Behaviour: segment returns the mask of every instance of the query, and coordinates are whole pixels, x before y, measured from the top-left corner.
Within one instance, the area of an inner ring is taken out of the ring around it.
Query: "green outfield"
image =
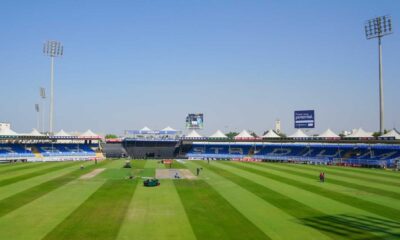
[[[161,185],[157,187],[143,187],[143,179],[154,177],[158,169],[170,168],[155,160],[131,160],[132,169],[122,168],[126,160],[106,160],[96,165],[92,162],[24,163],[0,165],[0,239],[20,240],[41,239],[53,240],[72,239],[134,239],[183,239],[319,239],[400,239],[400,173],[384,170],[269,163],[253,163],[214,161],[208,163],[204,161],[175,161],[171,167],[181,172],[188,168],[195,176],[197,168],[202,168],[199,177],[192,179],[160,179]],[[321,171],[325,172],[326,182],[319,182],[318,176]]]

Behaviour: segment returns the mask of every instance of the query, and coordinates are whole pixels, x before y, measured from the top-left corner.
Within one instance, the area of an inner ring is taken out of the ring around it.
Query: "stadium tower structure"
[[[382,45],[381,41],[382,37],[383,37],[392,33],[392,21],[390,16],[383,16],[372,19],[368,20],[365,24],[365,34],[367,39],[379,38],[378,39],[379,63],[379,114],[379,120],[380,124],[379,128],[379,132],[383,135],[384,129],[384,106],[383,83],[383,79],[382,56]]]
[[[43,49],[43,53],[51,58],[51,76],[50,97],[50,101],[49,122],[49,130],[50,134],[53,134],[54,120],[54,58],[63,55],[63,46],[60,42],[56,41],[48,41],[44,44]]]

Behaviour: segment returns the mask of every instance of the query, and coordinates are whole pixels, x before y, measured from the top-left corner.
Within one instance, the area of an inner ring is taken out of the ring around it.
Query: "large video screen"
[[[314,110],[303,110],[299,111],[295,111],[294,114],[294,118],[295,128],[315,128],[315,115]]]
[[[188,114],[186,118],[186,128],[191,129],[202,129],[204,126],[204,117],[203,113],[190,113],[192,114]]]

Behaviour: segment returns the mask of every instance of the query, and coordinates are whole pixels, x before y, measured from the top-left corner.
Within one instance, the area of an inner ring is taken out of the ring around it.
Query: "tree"
[[[269,130],[267,130],[263,132],[262,136],[263,136],[268,133]]]
[[[253,131],[251,131],[250,135],[251,135],[255,138],[257,138],[258,137],[256,133]]]
[[[106,134],[105,138],[108,139],[114,139],[118,138],[118,136],[114,134]]]
[[[231,139],[232,139],[240,133],[234,132],[230,132],[226,134],[227,137]]]
[[[374,137],[378,137],[381,136],[381,133],[379,132],[375,132],[372,134]]]
[[[282,133],[278,133],[279,136],[283,138],[287,138],[287,135],[285,133],[281,132]]]
[[[382,135],[380,132],[374,132],[373,135],[374,137],[378,137]],[[388,131],[389,130],[384,129],[383,134],[386,134]]]

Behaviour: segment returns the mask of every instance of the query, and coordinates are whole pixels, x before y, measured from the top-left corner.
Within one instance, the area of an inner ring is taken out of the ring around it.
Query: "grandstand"
[[[205,137],[191,133],[187,136],[182,135],[181,132],[168,127],[162,130],[151,130],[146,127],[140,130],[125,131],[128,135],[120,139],[109,140],[103,145],[100,137],[89,130],[79,135],[71,135],[62,130],[52,136],[43,135],[35,130],[27,134],[17,134],[9,128],[0,129],[0,162],[27,161],[54,161],[102,159],[106,157],[111,158],[129,157],[139,159],[185,158],[192,159],[238,160],[296,162],[301,163],[324,164],[376,167],[398,167],[400,160],[400,146],[397,131],[394,130],[382,138],[370,137],[369,133],[358,129],[355,133],[359,134],[357,139],[354,134],[350,137],[340,137],[329,130],[325,132],[325,136],[309,137],[301,134],[301,138],[294,137],[282,138],[270,132],[262,137],[254,137],[248,134],[232,139],[226,137],[222,132],[218,131],[210,137]]]
[[[329,129],[319,135],[313,136],[308,136],[298,131],[290,136],[282,138],[271,130],[261,137],[254,137],[244,130],[236,138],[229,138],[219,130],[209,137],[205,137],[193,131],[187,135],[171,134],[167,137],[158,131],[153,131],[146,127],[142,129],[130,131],[130,135],[115,142],[107,142],[104,149],[107,157],[122,157],[127,156],[138,159],[155,158],[177,158],[200,159],[233,160],[271,161],[343,165],[373,167],[398,167],[400,160],[400,143],[397,131],[393,130],[381,137],[373,137],[371,133],[366,132],[360,128],[353,131],[352,135],[346,136],[339,136]]]
[[[320,164],[333,164],[340,165],[386,167],[396,167],[400,161],[400,145],[396,144],[379,144],[357,143],[330,143],[296,142],[293,143],[283,142],[198,142],[193,142],[190,146],[184,155],[190,159],[249,159],[257,161],[271,161],[294,162]]]
[[[145,127],[139,130],[125,130],[125,137],[121,142],[121,146],[125,151],[126,155],[132,158],[141,159],[154,158],[158,159],[167,158],[174,158],[177,154],[177,150],[179,149],[180,141],[182,137],[182,132],[174,129],[168,126],[163,129],[159,130],[152,130],[147,127]],[[116,149],[115,143],[106,143],[106,155],[109,156],[114,154],[112,148]]]
[[[100,145],[101,139],[98,135],[96,135],[89,130],[79,136],[72,136],[61,131],[53,136],[47,136],[39,133],[35,130],[28,134],[18,134],[10,129],[2,129],[0,132],[0,162],[13,162],[20,161],[24,162],[29,161],[55,161],[78,160],[95,160],[104,158]]]
[[[107,139],[104,145],[103,150],[106,158],[121,158],[126,157],[128,156],[125,149],[122,145],[122,139]]]
[[[174,158],[177,154],[179,148],[180,142],[179,140],[164,139],[166,140],[149,140],[131,139],[127,138],[122,142],[123,146],[126,151],[128,156],[138,159],[149,159],[147,158],[153,159]]]

